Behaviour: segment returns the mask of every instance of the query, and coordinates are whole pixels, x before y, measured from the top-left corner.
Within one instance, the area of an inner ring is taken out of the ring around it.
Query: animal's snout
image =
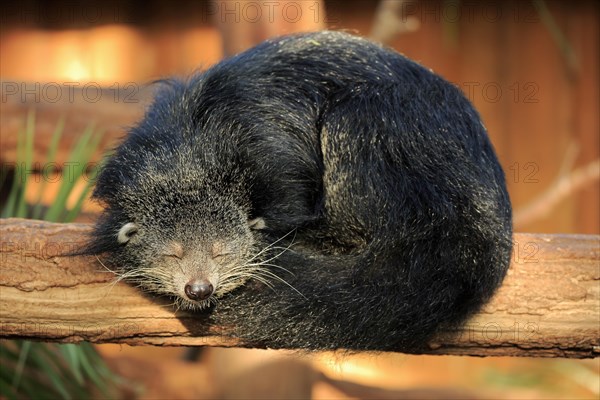
[[[212,295],[214,288],[211,282],[206,279],[193,279],[186,284],[184,289],[186,296],[190,299],[195,301],[208,299]]]

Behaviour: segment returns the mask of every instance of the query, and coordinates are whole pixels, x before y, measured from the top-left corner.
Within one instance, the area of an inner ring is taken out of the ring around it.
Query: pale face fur
[[[263,218],[249,218],[246,202],[239,193],[220,193],[216,190],[198,186],[195,180],[182,177],[178,179],[164,178],[155,172],[149,182],[140,185],[156,199],[153,203],[138,201],[145,194],[124,186],[119,193],[120,218],[113,237],[118,250],[113,254],[112,265],[116,265],[119,278],[138,285],[145,290],[174,297],[178,306],[188,309],[206,308],[225,294],[244,284],[250,277],[264,282],[270,273],[260,264],[265,252],[258,243],[258,231],[267,227]],[[212,294],[204,300],[192,300],[185,292],[186,285],[194,280],[209,283],[213,289]]]

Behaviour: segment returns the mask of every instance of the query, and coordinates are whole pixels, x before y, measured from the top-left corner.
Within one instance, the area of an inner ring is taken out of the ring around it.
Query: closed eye
[[[234,254],[233,252],[230,252],[226,253],[222,253],[214,255],[213,254],[213,259],[216,260],[220,260],[233,256]]]
[[[171,253],[167,254],[163,254],[164,257],[168,257],[177,259],[181,260],[182,259],[182,255],[174,254],[175,253]]]
[[[212,246],[210,250],[213,260],[220,260],[225,259],[231,256],[235,253],[232,248],[231,244],[226,241],[222,240],[217,240],[211,244]]]
[[[163,256],[177,259],[182,259],[184,255],[184,249],[181,243],[173,241],[173,242],[168,243],[168,245],[163,250],[162,254]]]

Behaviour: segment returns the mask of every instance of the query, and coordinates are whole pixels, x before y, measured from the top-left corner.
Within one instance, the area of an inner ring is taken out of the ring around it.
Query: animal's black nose
[[[208,280],[204,279],[202,280],[194,279],[187,283],[185,287],[185,293],[189,299],[194,300],[204,300],[208,298],[212,295],[214,289],[212,284]]]

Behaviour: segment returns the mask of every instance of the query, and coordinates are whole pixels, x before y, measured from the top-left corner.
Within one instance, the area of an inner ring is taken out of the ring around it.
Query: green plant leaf
[[[23,128],[20,127],[17,134],[18,135],[17,144],[17,157],[13,174],[13,183],[8,196],[7,201],[2,213],[2,217],[5,218],[14,217],[16,213],[16,207],[17,201],[20,196],[20,192],[22,188],[22,177],[21,173],[22,167],[24,147],[24,143],[22,139],[23,135]]]
[[[33,158],[33,145],[35,129],[35,114],[33,110],[28,113],[25,131],[25,139],[22,156],[23,168],[21,172],[22,190],[20,190],[16,206],[17,207],[15,216],[19,218],[25,218],[27,215],[26,188],[28,187],[29,176],[32,172]]]
[[[63,168],[63,177],[60,188],[54,202],[47,212],[44,219],[53,222],[58,222],[62,214],[66,208],[68,198],[76,184],[88,162],[86,158],[86,147],[92,137],[94,130],[93,124],[89,124],[78,142],[76,142],[68,158],[69,161],[65,163],[66,172]]]
[[[12,383],[12,385],[16,391],[17,390],[20,382],[27,357],[31,348],[31,342],[26,341],[22,344],[20,353],[18,361]]]
[[[87,180],[86,184],[80,195],[76,201],[75,205],[69,210],[64,218],[65,223],[73,221],[80,212],[84,203],[95,183],[96,173],[98,166],[92,166],[94,174],[94,177],[89,177],[87,169],[90,164],[87,161],[81,172],[81,177],[85,177]],[[90,160],[97,148],[102,137],[102,132],[96,133],[87,149],[87,151],[81,159]]]
[[[50,352],[50,346],[36,346],[39,351],[36,351],[33,360],[48,379],[52,382],[53,386],[63,399],[72,399],[73,397],[71,391],[67,389],[69,381],[61,377],[69,376],[61,372],[63,366],[57,361],[55,352]]]
[[[58,122],[53,133],[51,141],[46,158],[45,165],[42,169],[42,183],[39,189],[35,206],[32,215],[32,219],[40,219],[42,216],[43,205],[42,204],[42,197],[50,177],[45,174],[49,171],[49,166],[55,162],[56,155],[59,143],[63,133],[65,124],[65,118],[61,117]]]
[[[73,374],[77,382],[81,385],[85,384],[84,378],[81,369],[81,362],[80,364],[81,353],[78,349],[76,345],[72,344],[65,344],[59,347],[59,349],[63,354],[65,358],[69,365],[71,373]]]
[[[88,343],[64,345],[15,340],[0,342],[0,399],[15,399],[27,398],[38,399],[75,399],[90,398],[90,384],[108,398],[117,398],[114,388],[119,379],[109,370],[104,361],[92,345]],[[56,197],[45,213],[41,201],[48,182],[48,177],[44,176],[30,215],[35,217],[57,222],[74,219],[80,211],[84,201],[93,185],[93,180],[89,179],[83,190],[76,199],[75,207],[67,211],[66,207],[68,199],[72,194],[77,182],[82,176],[101,139],[101,135],[95,132],[91,123],[85,130],[80,138],[73,146],[69,155],[69,164],[65,163],[65,167],[70,169],[63,177]],[[25,191],[33,181],[27,175],[31,172],[33,163],[35,127],[35,114],[30,112],[24,125],[20,128],[17,143],[17,160],[14,170],[14,178],[6,204],[2,210],[2,217],[27,216],[29,207],[25,197]],[[64,130],[65,121],[62,117],[55,128],[45,162],[49,164],[55,161],[59,143]],[[8,182],[9,171],[8,168],[2,170],[2,183]],[[41,170],[47,172],[47,168]]]

